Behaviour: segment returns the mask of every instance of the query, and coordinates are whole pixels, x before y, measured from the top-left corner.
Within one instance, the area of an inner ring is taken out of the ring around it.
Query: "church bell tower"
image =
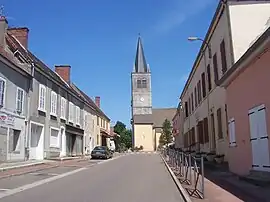
[[[134,67],[132,72],[131,75],[131,81],[132,97],[131,101],[132,115],[132,119],[134,115],[139,115],[152,114],[152,102],[151,81],[151,74],[150,70],[149,65],[147,65],[143,49],[141,37],[139,36],[137,44],[137,48]]]

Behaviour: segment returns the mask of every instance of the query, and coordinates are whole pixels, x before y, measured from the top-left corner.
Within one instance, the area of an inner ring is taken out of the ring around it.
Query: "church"
[[[152,108],[152,101],[151,78],[151,73],[149,65],[147,64],[143,49],[141,37],[139,36],[138,40],[134,67],[131,76],[131,89],[132,93],[131,104],[131,112],[132,135],[133,147],[142,147],[144,151],[154,151],[158,148],[159,142],[159,138],[162,133],[162,125],[166,118],[171,121],[176,112],[176,108]]]

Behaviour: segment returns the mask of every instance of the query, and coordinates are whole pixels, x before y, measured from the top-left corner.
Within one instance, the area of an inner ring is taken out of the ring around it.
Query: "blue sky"
[[[5,6],[5,13],[11,26],[25,26],[30,29],[29,38],[29,48],[43,61],[52,68],[57,64],[70,64],[72,68],[71,77],[73,82],[89,95],[93,97],[97,95],[101,97],[101,106],[104,112],[115,122],[119,119],[129,126],[131,93],[130,88],[130,75],[134,62],[138,33],[141,33],[146,59],[152,72],[153,107],[176,107],[183,87],[201,44],[200,42],[188,42],[186,37],[191,36],[204,37],[216,7],[218,0],[139,0],[135,1],[119,0],[79,0],[75,1],[63,0],[48,0],[44,1],[28,0],[21,1],[15,0],[0,0],[1,4]]]

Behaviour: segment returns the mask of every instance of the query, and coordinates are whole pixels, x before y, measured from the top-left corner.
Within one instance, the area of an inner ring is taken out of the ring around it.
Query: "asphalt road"
[[[6,181],[0,181],[0,190],[2,189],[2,193],[0,192],[0,202],[53,202],[142,202],[179,202],[183,201],[182,197],[158,154],[133,154],[121,157],[114,160],[104,161],[100,164],[92,166],[85,166],[79,169],[75,167],[63,168],[63,171],[58,170],[61,168],[54,168],[46,172],[36,173],[30,173],[23,176],[15,176]],[[6,184],[7,190],[3,191]]]

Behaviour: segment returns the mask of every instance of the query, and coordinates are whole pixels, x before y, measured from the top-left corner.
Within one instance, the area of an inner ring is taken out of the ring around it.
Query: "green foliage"
[[[173,141],[172,131],[172,127],[170,121],[168,119],[164,119],[166,120],[163,123],[162,129],[162,133],[159,139],[159,146],[163,146],[164,145],[169,146],[167,145]]]
[[[120,137],[116,139],[118,140],[116,142],[119,144],[115,147],[117,147],[117,150],[124,151],[132,147],[132,131],[130,129],[126,129],[126,125],[123,123],[119,121],[117,121],[115,126],[114,127],[114,132],[120,135]]]

